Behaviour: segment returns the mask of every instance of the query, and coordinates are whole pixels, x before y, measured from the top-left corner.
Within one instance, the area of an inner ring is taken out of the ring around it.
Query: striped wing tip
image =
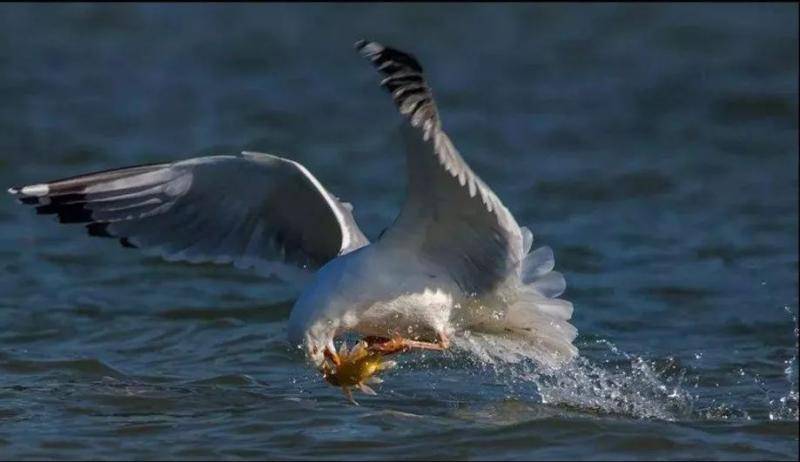
[[[423,71],[422,67],[415,57],[410,54],[397,49],[385,46],[378,42],[362,40],[356,42],[355,47],[362,56],[372,61],[379,71],[385,74],[392,74],[401,71],[408,71],[422,73]]]
[[[356,42],[354,46],[363,57],[370,58],[382,52],[385,48],[383,45],[377,42],[365,40],[362,39]]]
[[[370,61],[380,74],[384,76],[380,84],[391,94],[396,107],[400,113],[408,118],[411,126],[423,129],[423,139],[427,141],[431,140],[435,131],[440,130],[440,122],[431,91],[424,78],[422,67],[415,57],[405,52],[390,47],[386,47],[379,43],[362,40],[356,43],[356,47],[361,55]]]
[[[21,187],[11,187],[7,190],[9,194],[17,196],[40,197],[47,196],[51,190],[47,184],[35,184]]]

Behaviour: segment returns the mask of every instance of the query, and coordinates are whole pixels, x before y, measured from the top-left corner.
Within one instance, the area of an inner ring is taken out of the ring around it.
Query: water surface
[[[164,263],[37,216],[6,197],[0,209],[0,459],[315,458],[797,459],[798,165],[798,29],[796,5],[452,6],[382,5],[71,5],[2,5],[0,17],[0,185],[10,186],[125,165],[252,149],[289,156],[305,164],[337,195],[355,204],[355,217],[371,238],[392,221],[403,195],[403,156],[396,129],[400,122],[372,69],[350,48],[359,37],[371,38],[413,51],[427,68],[447,129],[463,154],[541,244],[555,248],[558,269],[566,275],[582,359],[558,377],[541,376],[532,366],[479,365],[461,355],[409,355],[381,388],[354,408],[319,378],[285,342],[286,323],[295,293],[277,280],[226,267]]]

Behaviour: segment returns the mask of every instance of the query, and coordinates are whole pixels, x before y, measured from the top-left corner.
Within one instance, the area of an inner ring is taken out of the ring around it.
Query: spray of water
[[[544,370],[531,364],[518,364],[512,368],[495,362],[489,365],[497,375],[512,384],[526,383],[534,385],[540,401],[544,404],[600,414],[621,415],[636,418],[670,420],[751,420],[751,416],[741,403],[732,404],[720,398],[717,393],[703,393],[699,387],[702,377],[691,373],[675,359],[650,360],[624,352],[607,340],[595,340],[591,357],[578,357],[570,364],[557,370]],[[785,394],[771,390],[761,377],[740,370],[737,384],[757,387],[764,397],[757,418],[767,417],[771,420],[798,420],[797,355],[786,361],[785,373],[790,389]],[[703,353],[696,353],[696,359],[701,358]],[[795,326],[795,340],[797,340],[797,330]]]
[[[607,348],[607,357],[598,363],[586,357],[580,357],[561,369],[545,371],[531,367],[524,367],[516,375],[535,384],[542,403],[569,407],[604,414],[617,414],[640,418],[654,418],[668,420],[683,419],[692,412],[693,396],[684,389],[684,372],[673,360],[660,364],[620,352],[612,343],[601,340],[596,343]]]
[[[769,410],[769,420],[798,420],[800,412],[798,408],[799,403],[798,388],[798,363],[797,354],[799,345],[798,340],[799,339],[798,318],[788,305],[783,308],[792,318],[795,344],[794,353],[791,358],[784,361],[785,367],[784,374],[789,386],[789,391],[783,396],[777,398],[773,398],[767,395]]]

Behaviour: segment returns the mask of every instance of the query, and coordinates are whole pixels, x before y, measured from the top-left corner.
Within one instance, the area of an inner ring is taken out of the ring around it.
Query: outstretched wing
[[[276,263],[288,263],[306,269],[315,269],[336,256],[351,251],[368,243],[353,219],[349,204],[344,204],[326,190],[312,174],[299,163],[272,155],[246,152],[239,156],[209,156],[168,163],[136,166],[88,174],[61,180],[8,189],[23,203],[35,206],[38,214],[56,214],[62,223],[84,223],[89,235],[119,238],[122,245],[152,250],[169,260],[197,262],[232,263],[240,267],[260,267],[270,271],[281,269]]]
[[[421,66],[413,56],[374,42],[360,41],[355,46],[385,77],[380,84],[390,92],[400,113],[408,119],[403,128],[407,154],[408,184],[407,197],[401,213],[382,239],[391,240],[393,244],[413,248],[422,256],[451,274],[466,293],[479,293],[491,290],[507,278],[512,271],[517,271],[525,252],[523,233],[513,217],[495,194],[470,168],[458,152],[442,128],[440,117],[430,89],[423,75]]]

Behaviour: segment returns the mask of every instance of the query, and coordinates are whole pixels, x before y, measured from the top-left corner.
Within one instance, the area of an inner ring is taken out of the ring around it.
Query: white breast
[[[347,327],[364,335],[391,337],[395,335],[429,341],[436,341],[438,332],[449,334],[452,329],[450,323],[450,316],[454,305],[452,295],[440,289],[426,289],[421,292],[404,294],[390,300],[379,301],[373,304],[361,313],[355,323]]]

